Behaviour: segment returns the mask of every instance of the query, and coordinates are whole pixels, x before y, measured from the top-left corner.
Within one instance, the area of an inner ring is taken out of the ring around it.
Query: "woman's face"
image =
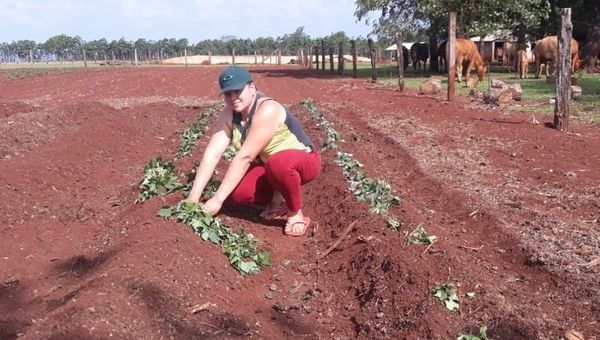
[[[243,89],[239,90],[228,91],[223,93],[226,104],[230,107],[237,112],[245,112],[249,110],[253,102],[255,91],[255,87],[253,83],[248,83]]]

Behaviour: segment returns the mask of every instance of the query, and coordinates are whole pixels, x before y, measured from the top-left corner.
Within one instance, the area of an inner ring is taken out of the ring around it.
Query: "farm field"
[[[286,66],[249,67],[260,90],[292,108],[322,151],[323,167],[319,178],[304,187],[305,213],[313,219],[307,237],[295,238],[283,235],[281,223],[259,220],[257,209],[226,206],[218,217],[233,228],[252,233],[271,254],[272,265],[255,274],[240,276],[217,245],[204,241],[184,224],[156,216],[162,205],[174,205],[183,198],[181,191],[136,204],[145,164],[157,156],[174,161],[178,173],[188,177],[208,138],[200,137],[191,157],[175,158],[183,132],[207,106],[220,105],[217,77],[223,67],[129,67],[58,70],[14,76],[0,69],[0,339],[211,338],[327,338],[454,339],[463,334],[479,335],[483,325],[491,339],[558,339],[581,332],[587,340],[600,337],[600,126],[573,117],[568,134],[551,129],[552,116],[523,110],[489,108],[460,95],[454,103],[421,95],[411,88],[401,93],[392,86]],[[369,203],[355,199],[335,158],[338,151],[352,154],[368,177],[386,179],[402,202],[389,209],[403,224],[395,231],[383,216],[369,213]],[[341,136],[336,148],[326,148],[327,132],[301,103],[308,99]],[[458,310],[451,310],[433,293],[439,287],[455,287]],[[410,235],[420,225],[437,240],[431,245],[412,244]],[[326,252],[335,241],[341,241],[333,251]],[[221,161],[220,175],[228,163]]]

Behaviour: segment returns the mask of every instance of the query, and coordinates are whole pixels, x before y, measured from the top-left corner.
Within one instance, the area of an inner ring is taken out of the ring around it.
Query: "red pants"
[[[321,160],[320,155],[316,152],[307,153],[300,150],[285,150],[272,155],[265,164],[252,164],[238,185],[228,198],[235,203],[240,204],[266,206],[271,202],[274,190],[280,192],[286,201],[287,206],[290,211],[298,211],[303,207],[301,185],[309,182],[316,178],[319,174],[321,169]]]

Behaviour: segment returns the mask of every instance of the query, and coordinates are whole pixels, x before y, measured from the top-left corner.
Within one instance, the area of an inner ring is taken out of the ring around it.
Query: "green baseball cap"
[[[228,67],[220,74],[219,79],[219,84],[221,89],[221,93],[229,91],[240,90],[244,88],[246,84],[252,82],[252,78],[248,70],[239,66],[233,65]]]

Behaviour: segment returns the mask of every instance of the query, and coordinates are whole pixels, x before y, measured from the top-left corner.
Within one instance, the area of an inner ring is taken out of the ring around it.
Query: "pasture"
[[[514,72],[509,72],[505,66],[497,65],[492,65],[484,80],[478,83],[474,89],[478,91],[485,91],[490,85],[491,79],[499,79],[509,83],[520,83],[523,90],[523,102],[516,102],[511,106],[511,110],[538,113],[545,115],[554,115],[554,105],[550,100],[555,97],[555,88],[553,84],[547,84],[544,75],[538,79],[533,78],[535,74],[534,65],[529,66],[529,79],[516,79]],[[582,96],[577,100],[571,102],[570,109],[575,119],[596,123],[600,123],[600,74],[589,74],[584,71],[578,71],[574,76],[577,81],[577,85],[583,88]],[[439,77],[442,81],[442,93],[447,94],[447,76],[443,74],[432,74],[428,72],[415,72],[411,65],[405,72],[405,88],[417,90],[421,84],[432,76]],[[377,68],[378,82],[392,87],[397,86],[398,71],[396,65],[392,64],[379,64]],[[371,78],[371,66],[360,62],[358,66],[358,77],[367,79]],[[455,87],[457,95],[467,96],[471,90],[464,83],[457,83]],[[345,74],[351,76],[352,70],[345,70]]]
[[[216,77],[224,66],[112,67],[7,70],[0,68],[0,279],[0,338],[141,338],[145,339],[236,338],[401,338],[455,339],[462,335],[479,335],[483,326],[492,339],[559,339],[579,332],[590,338],[599,334],[600,243],[600,128],[586,117],[597,117],[598,77],[581,76],[582,106],[565,134],[551,128],[552,114],[536,111],[552,92],[542,80],[524,80],[524,103],[501,110],[472,102],[466,95],[452,102],[419,94],[416,89],[427,76],[407,72],[405,92],[395,89],[394,65],[379,65],[380,83],[372,84],[366,68],[361,68],[359,79],[295,66],[249,66],[259,90],[289,106],[320,150],[323,161],[322,175],[304,187],[305,213],[313,219],[308,234],[300,239],[283,235],[283,223],[260,220],[259,209],[226,205],[218,218],[233,229],[254,235],[260,249],[270,252],[271,265],[254,274],[240,275],[220,246],[204,240],[185,224],[157,216],[162,207],[172,207],[184,198],[181,189],[137,203],[145,165],[157,157],[173,162],[176,179],[186,185],[207,141],[214,117],[208,109],[222,106]],[[385,182],[399,201],[383,214],[373,208],[374,184]],[[207,129],[195,142],[190,156],[177,157],[184,131],[202,118]],[[349,164],[360,168],[361,176],[347,176]],[[513,75],[497,70],[491,74],[514,82]],[[222,160],[216,177],[223,176],[228,161]],[[456,85],[461,94],[468,91],[461,85]],[[531,123],[532,112],[540,124]]]

